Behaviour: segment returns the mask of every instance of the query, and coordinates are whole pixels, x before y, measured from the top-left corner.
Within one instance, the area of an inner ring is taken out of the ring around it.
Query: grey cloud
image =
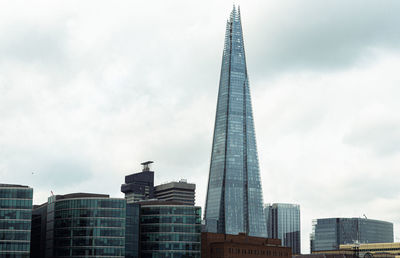
[[[386,48],[399,49],[400,37],[398,30],[398,24],[400,24],[400,3],[396,1],[304,1],[290,2],[284,1],[276,13],[269,13],[266,6],[264,16],[260,15],[252,23],[258,24],[248,31],[246,41],[250,60],[254,59],[255,64],[252,73],[269,74],[280,71],[313,69],[314,70],[342,69],[350,66],[362,59],[373,60],[372,48]]]
[[[400,152],[400,123],[393,121],[386,122],[379,122],[372,124],[364,125],[355,127],[350,133],[344,136],[343,141],[344,143],[348,144],[362,148],[367,148],[372,150],[378,154],[383,156],[388,155],[393,155]]]
[[[22,62],[39,63],[50,65],[56,65],[63,62],[63,60],[66,56],[65,49],[65,45],[66,35],[65,28],[61,27],[52,27],[53,23],[44,28],[37,24],[32,24],[28,25],[19,23],[12,23],[1,30],[0,43],[0,55],[4,61],[18,60]]]

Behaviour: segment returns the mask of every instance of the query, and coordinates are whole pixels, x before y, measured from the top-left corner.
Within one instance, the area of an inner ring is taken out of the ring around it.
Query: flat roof
[[[7,188],[30,188],[29,186],[14,184],[0,184],[0,187]]]

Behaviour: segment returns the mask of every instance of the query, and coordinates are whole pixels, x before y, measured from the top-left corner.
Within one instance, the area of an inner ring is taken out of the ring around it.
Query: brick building
[[[203,232],[201,236],[201,249],[202,258],[214,258],[253,257],[284,258],[288,258],[292,256],[291,248],[281,246],[281,240],[268,238],[255,237],[249,236],[243,233],[236,235],[212,233],[208,232]]]

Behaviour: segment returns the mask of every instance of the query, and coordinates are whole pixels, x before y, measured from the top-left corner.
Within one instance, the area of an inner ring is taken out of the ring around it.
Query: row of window
[[[54,234],[56,238],[59,237],[67,237],[84,236],[91,237],[95,236],[116,237],[123,237],[125,236],[125,232],[124,228],[114,228],[116,229],[110,228],[112,229],[106,228],[88,228],[86,229],[56,229]]]
[[[8,210],[0,210],[0,219],[31,219],[32,213],[30,209],[28,210],[15,210],[12,209]]]
[[[12,252],[4,251],[2,252],[0,252],[0,257],[5,258],[30,258],[30,254],[28,253],[23,253],[15,252],[17,253]]]
[[[33,190],[28,188],[26,189],[6,189],[2,188],[4,189],[0,189],[0,199],[12,198],[21,199],[32,199],[33,191]]]
[[[189,258],[187,257],[194,258],[200,258],[201,256],[200,252],[198,251],[190,251],[192,252],[186,251],[145,251],[141,253],[141,257],[144,258]]]
[[[73,200],[61,200],[56,202],[55,205],[55,210],[67,209],[82,208],[87,208],[85,209],[92,208],[121,208],[121,209],[126,207],[126,201],[122,199],[121,200],[115,199],[75,199]]]
[[[32,199],[28,200],[22,199],[0,199],[0,209],[4,208],[21,209],[27,209],[31,210],[32,208]]]
[[[190,242],[200,242],[201,240],[201,235],[198,233],[151,233],[141,234],[141,240],[144,241],[148,242],[153,241],[171,241]]]
[[[173,207],[164,206],[158,207],[160,206],[153,206],[149,207],[142,207],[141,211],[143,215],[155,215],[160,214],[165,215],[169,214],[184,215],[194,215],[201,216],[201,209],[198,207],[183,207],[185,206],[180,207],[176,207],[172,206]]]
[[[66,210],[56,211],[55,214],[55,219],[67,218],[86,217],[114,217],[125,218],[125,209],[111,209],[113,210],[103,209],[98,210],[96,209],[74,209],[72,210]]]
[[[292,254],[287,253],[289,252],[284,252],[273,250],[274,251],[268,250],[251,249],[247,248],[229,248],[228,250],[229,254],[242,254],[253,255],[272,256],[283,256],[287,257]],[[211,253],[215,252],[217,253],[221,253],[223,252],[223,248],[211,248]]]
[[[124,246],[125,242],[125,238],[121,237],[123,238],[76,238],[56,239],[55,242],[55,246],[58,247],[65,247],[69,246],[73,247],[86,246],[94,246],[92,247],[99,246]]]
[[[201,222],[201,217],[197,216],[148,216],[141,216],[140,220],[141,224],[156,223],[170,223],[189,224],[200,224]]]
[[[57,248],[55,251],[55,256],[59,257],[84,256],[114,256],[124,256],[124,248],[88,248],[84,247],[86,248]]]
[[[141,250],[145,251],[148,250],[184,250],[195,251],[199,251],[201,248],[200,242],[196,243],[165,243],[159,242],[161,243],[156,243],[142,242],[141,245]]]
[[[0,242],[0,252],[5,251],[16,251],[25,252],[23,251],[29,252],[30,248],[30,243],[28,242],[29,243],[4,242]],[[0,254],[1,256],[1,252]],[[2,255],[1,257],[3,257]]]
[[[70,219],[57,219],[55,222],[55,227],[57,228],[78,227],[123,227],[124,225],[125,220],[122,218],[113,219],[95,218],[74,218]]]
[[[30,230],[31,228],[31,222],[30,220],[24,221],[3,220],[0,220],[0,229],[19,230]]]
[[[3,240],[24,240],[29,241],[30,239],[30,231],[16,231],[12,230],[14,231],[0,231],[0,241]]]
[[[153,224],[151,225],[145,225],[141,226],[141,231],[142,233],[153,232],[181,232],[196,233],[200,233],[201,231],[201,225],[189,225],[169,224]]]

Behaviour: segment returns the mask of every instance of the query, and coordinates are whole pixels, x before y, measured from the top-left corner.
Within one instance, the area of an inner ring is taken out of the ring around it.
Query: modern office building
[[[125,240],[125,258],[138,258],[140,254],[140,228],[139,230],[140,222],[140,205],[136,203],[127,203],[126,208],[126,217]]]
[[[32,203],[33,189],[27,186],[8,184],[0,184],[0,257],[13,258],[29,258],[30,252],[31,221],[32,209]]]
[[[140,240],[141,258],[151,258],[161,257],[180,258],[187,257],[200,258],[201,254],[201,208],[193,205],[185,205],[180,202],[172,202],[156,200],[152,201],[147,201],[139,202],[140,206]]]
[[[206,232],[202,232],[202,258],[229,258],[238,257],[242,258],[249,257],[257,257],[280,258],[284,257],[288,258],[292,256],[291,249],[288,247],[281,246],[281,241],[278,239],[256,237],[252,237],[242,233],[238,235],[222,234]]]
[[[46,243],[46,234],[47,212],[47,203],[40,205],[33,205],[32,218],[31,243],[31,258],[41,258],[45,257]]]
[[[155,187],[155,198],[160,200],[173,201],[181,202],[188,205],[195,205],[195,188],[196,188],[195,184],[188,183],[183,179],[178,182],[172,182],[159,185]]]
[[[153,161],[142,162],[143,168],[142,172],[131,174],[125,177],[125,183],[121,185],[121,192],[124,193],[128,203],[149,199],[154,199],[154,171],[150,171],[150,165]]]
[[[310,248],[311,252],[334,250],[338,250],[340,245],[345,244],[352,244],[356,243],[360,244],[369,243],[392,243],[394,238],[393,233],[393,223],[365,218],[327,218],[323,219],[318,219],[313,221],[313,227],[310,239]]]
[[[37,206],[33,212],[35,215],[34,220],[35,220],[32,234],[44,241],[44,248],[32,248],[32,257],[52,258],[59,257],[125,257],[125,231],[126,209],[126,200],[119,198],[111,198],[107,195],[83,193],[73,193],[73,194],[50,196],[47,203]]]
[[[208,232],[231,234],[246,233],[251,236],[266,236],[266,223],[263,208],[263,203],[253,118],[250,93],[241,23],[240,10],[234,7],[227,23],[220,78],[218,98],[213,139],[205,213],[206,228]]]
[[[275,203],[273,204],[266,204],[264,211],[266,217],[267,225],[268,237],[281,239],[283,246],[290,247],[292,248],[292,254],[301,254],[300,227],[300,206],[296,204]]]

